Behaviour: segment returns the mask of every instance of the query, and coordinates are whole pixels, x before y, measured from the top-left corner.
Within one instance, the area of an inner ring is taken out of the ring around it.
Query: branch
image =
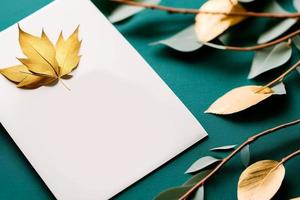
[[[245,147],[245,146],[250,144],[261,137],[270,134],[274,132],[290,126],[292,126],[300,123],[300,119],[297,119],[297,120],[287,123],[280,125],[270,129],[266,130],[255,135],[249,138],[236,149],[226,157],[222,159],[220,163],[206,176],[200,181],[196,184],[182,196],[179,200],[185,200],[200,187],[211,177],[223,166],[233,157]],[[297,154],[300,153],[300,152],[295,153]],[[291,155],[294,156],[296,155]],[[285,158],[288,159],[290,158]]]
[[[300,154],[300,149],[298,149],[298,150],[290,154],[282,159],[278,164],[278,166],[285,163],[286,162],[290,159]]]
[[[247,47],[229,46],[222,45],[210,43],[202,43],[205,45],[209,46],[213,48],[216,48],[224,50],[242,51],[253,51],[257,50],[262,49],[273,46],[284,41],[288,40],[293,37],[299,34],[300,34],[300,29],[297,30],[287,35],[281,37],[277,39],[270,42],[265,43],[257,45]]]
[[[156,10],[166,11],[170,13],[192,14],[200,14],[198,13],[205,14],[211,14],[220,15],[235,16],[256,17],[277,18],[298,18],[300,17],[300,13],[273,13],[259,12],[261,13],[255,12],[227,12],[209,11],[205,11],[196,9],[178,8],[171,7],[152,4],[142,2],[138,2],[130,0],[110,0],[113,2],[124,4],[132,6],[141,7],[149,9]]]
[[[271,87],[275,85],[280,82],[282,82],[287,75],[298,67],[300,66],[300,60],[295,64],[282,74],[278,77],[269,83],[262,87],[258,90],[255,92],[258,93],[269,87]]]

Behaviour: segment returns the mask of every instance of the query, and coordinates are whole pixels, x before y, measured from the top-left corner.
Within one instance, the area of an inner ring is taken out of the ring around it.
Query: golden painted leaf
[[[239,87],[232,90],[227,93],[214,102],[204,113],[220,114],[224,115],[228,114],[232,114],[246,109],[252,106],[257,104],[262,101],[273,95],[273,91],[269,88],[265,88],[265,89],[259,92],[256,92],[263,86],[242,86],[244,87]]]
[[[79,28],[77,28],[71,36],[65,41],[61,34],[57,42],[57,50],[48,38],[43,30],[41,37],[37,37],[29,34],[25,32],[19,27],[19,40],[21,48],[23,52],[28,58],[21,58],[17,59],[23,64],[3,69],[0,69],[0,73],[8,79],[17,84],[17,87],[26,88],[35,88],[39,87],[43,85],[48,85],[52,83],[66,75],[75,69],[79,62],[80,58],[78,55],[80,49],[81,43],[78,39],[78,34]]]
[[[244,171],[241,175],[239,179],[238,186],[238,200],[270,200],[278,190],[280,187],[285,175],[285,170],[284,166],[276,161],[270,160],[265,160],[254,163],[246,169]]]
[[[0,73],[8,79],[16,83],[18,83],[25,79],[28,75],[27,73],[30,73],[26,66],[22,65],[19,65],[15,66],[2,69],[0,69]]]
[[[59,72],[59,69],[58,64],[56,60],[56,51],[54,46],[51,42],[46,35],[44,31],[42,31],[42,35],[41,37],[37,37],[29,34],[25,32],[19,27],[19,42],[22,50],[24,54],[28,57],[27,62],[22,64],[27,66],[30,71],[41,74],[46,74],[50,76],[58,76]]]
[[[81,43],[78,38],[78,36],[79,26],[70,37],[66,40],[64,38],[61,32],[58,40],[56,44],[56,58],[58,62],[60,69],[60,77],[64,76],[68,74],[74,70],[77,66],[80,60],[79,51],[81,44]]]
[[[237,16],[231,16],[220,14],[208,14],[200,13],[196,15],[196,21],[195,28],[198,39],[201,42],[208,42],[220,35],[230,27],[240,22],[245,19],[245,17]],[[237,0],[209,0],[201,6],[200,11],[223,12],[229,13],[232,12],[246,12],[246,10],[239,4]]]
[[[289,199],[292,200],[300,200],[300,197],[295,197],[297,198]]]
[[[42,76],[38,76],[31,73],[26,66],[22,65],[17,65],[19,66],[7,67],[9,68],[0,69],[0,73],[8,79],[17,84],[17,87],[24,88],[36,88],[42,85],[46,85],[55,80],[56,79],[48,77]]]

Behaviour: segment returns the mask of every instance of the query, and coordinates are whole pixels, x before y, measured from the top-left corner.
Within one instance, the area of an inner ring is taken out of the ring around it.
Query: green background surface
[[[214,100],[232,88],[248,84],[263,84],[270,80],[284,70],[287,66],[266,74],[255,80],[247,80],[247,76],[251,62],[253,52],[227,52],[208,48],[204,48],[192,53],[180,53],[163,46],[149,46],[150,43],[169,36],[194,22],[194,16],[170,14],[158,11],[147,10],[127,21],[116,26],[120,31],[146,60],[184,103],[201,123],[209,134],[209,138],[191,148],[185,152],[118,195],[113,199],[151,199],[161,191],[169,187],[181,184],[191,176],[183,173],[195,160],[206,155],[226,156],[226,153],[209,153],[210,148],[223,145],[240,143],[252,134],[299,117],[300,107],[300,76],[295,72],[286,80],[287,96],[280,96],[274,97],[242,113],[224,117],[205,114],[203,112]],[[25,199],[38,200],[54,199],[54,197],[9,136],[5,130],[1,127],[0,132],[0,199],[9,200]],[[251,163],[261,159],[279,159],[299,148],[300,140],[300,125],[280,131],[273,135],[268,136],[251,145]],[[244,169],[238,156],[231,160],[217,175],[207,182],[205,189],[206,199],[230,200],[236,198],[236,189],[239,175]],[[4,29],[47,4],[51,0],[0,0],[0,31]],[[300,168],[300,156],[286,163],[286,176],[279,192],[274,199],[288,199],[293,197],[300,196],[300,186],[299,182]],[[163,0],[161,4],[182,7],[198,8],[204,0],[187,0],[181,1]],[[264,25],[258,26],[249,21],[250,25],[237,27],[244,30],[248,34],[238,34],[243,37],[238,40],[245,40],[247,35],[251,38]],[[283,0],[279,2],[286,8],[292,9],[289,1]],[[101,0],[94,0],[95,4],[101,7]],[[288,64],[294,63],[299,55],[294,55],[293,60]],[[77,13],[83,15],[89,13]]]

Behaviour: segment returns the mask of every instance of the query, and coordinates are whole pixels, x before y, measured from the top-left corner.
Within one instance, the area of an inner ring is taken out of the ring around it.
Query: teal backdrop
[[[181,184],[191,176],[183,173],[197,159],[205,155],[225,156],[226,153],[210,153],[209,148],[230,144],[239,144],[252,134],[285,122],[299,118],[300,108],[300,76],[296,71],[285,81],[288,95],[274,97],[244,112],[230,116],[222,117],[206,114],[202,112],[215,100],[230,89],[247,84],[263,84],[272,79],[298,59],[296,54],[291,62],[277,70],[266,74],[255,80],[247,80],[247,76],[251,62],[253,52],[233,52],[204,48],[192,53],[180,53],[163,46],[149,46],[150,43],[169,36],[194,22],[194,16],[171,14],[159,11],[146,10],[124,23],[116,25],[118,29],[154,69],[183,102],[201,123],[209,134],[209,138],[197,144],[118,195],[113,199],[128,200],[144,200],[151,199],[164,189]],[[0,128],[0,200],[18,200],[23,199],[40,200],[55,199],[52,194],[3,128]],[[251,154],[251,163],[261,159],[274,159],[278,160],[299,148],[300,140],[300,126],[295,126],[278,132],[261,139],[250,146]],[[206,199],[213,200],[229,200],[236,199],[237,182],[243,168],[238,155],[205,184]],[[0,0],[0,31],[4,29],[49,3],[51,0]],[[280,190],[274,199],[289,199],[300,195],[299,177],[300,173],[300,156],[286,163],[286,176]],[[162,0],[161,4],[182,7],[198,8],[204,0],[186,0],[182,1]],[[253,38],[262,26],[256,25],[250,22],[250,25],[237,27],[246,34],[238,34],[244,38]],[[284,7],[293,11],[289,0],[281,0],[280,2]],[[102,6],[101,0],[94,0],[95,5],[107,12]],[[233,41],[238,44],[239,39]],[[77,13],[83,15],[89,13]],[[98,21],[91,21],[92,24]]]

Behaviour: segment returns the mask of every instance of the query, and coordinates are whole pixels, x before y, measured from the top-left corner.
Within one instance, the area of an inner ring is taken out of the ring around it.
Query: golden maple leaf
[[[19,43],[24,54],[28,58],[17,58],[23,64],[2,69],[0,69],[1,74],[11,81],[17,84],[17,87],[34,89],[44,85],[48,85],[54,83],[62,78],[64,78],[78,66],[80,59],[79,52],[81,45],[81,41],[78,40],[79,27],[73,32],[69,38],[65,40],[62,33],[60,35],[55,46],[51,42],[43,30],[41,37],[37,37],[23,31],[19,25]]]

